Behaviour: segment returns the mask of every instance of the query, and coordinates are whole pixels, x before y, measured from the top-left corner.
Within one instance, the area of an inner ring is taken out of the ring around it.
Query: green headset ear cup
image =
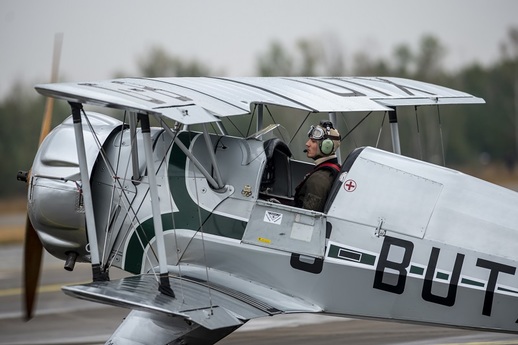
[[[334,144],[332,140],[330,139],[323,139],[320,144],[320,148],[321,152],[325,155],[328,155],[332,153],[334,149]]]

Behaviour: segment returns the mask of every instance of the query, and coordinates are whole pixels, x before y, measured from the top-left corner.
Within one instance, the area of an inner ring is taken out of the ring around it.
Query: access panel
[[[324,214],[318,212],[286,206],[281,204],[258,200],[253,210],[242,240],[243,243],[251,244],[284,251],[292,253],[296,253],[314,257],[323,258],[325,249],[325,218]]]

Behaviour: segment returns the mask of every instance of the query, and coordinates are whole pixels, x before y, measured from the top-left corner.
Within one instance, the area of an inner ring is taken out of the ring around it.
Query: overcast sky
[[[272,41],[276,40],[288,48],[294,48],[296,40],[304,39],[333,40],[346,55],[359,51],[370,52],[373,57],[389,57],[395,45],[405,43],[416,49],[420,38],[426,34],[435,35],[448,50],[445,62],[453,67],[477,61],[488,65],[500,56],[499,48],[510,27],[518,27],[518,0],[318,0],[226,0],[144,1],[122,0],[99,1],[45,0],[1,0],[0,8],[0,97],[4,97],[14,81],[19,80],[30,85],[49,81],[54,35],[61,31],[64,35],[60,72],[60,81],[76,81],[110,79],[119,70],[129,75],[136,74],[136,62],[152,46],[162,46],[171,54],[187,59],[194,58],[207,65],[213,70],[232,76],[254,75],[257,56],[265,52]]]

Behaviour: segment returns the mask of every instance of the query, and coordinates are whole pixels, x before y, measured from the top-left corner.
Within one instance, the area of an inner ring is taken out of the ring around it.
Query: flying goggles
[[[335,128],[329,123],[320,123],[322,124],[316,126],[312,125],[311,126],[308,132],[308,137],[315,140],[329,139],[334,140],[340,140],[340,136],[338,136],[330,135],[330,130]]]

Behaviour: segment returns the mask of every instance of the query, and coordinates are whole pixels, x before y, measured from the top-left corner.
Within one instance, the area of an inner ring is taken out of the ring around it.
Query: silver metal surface
[[[188,124],[214,122],[216,118],[211,118],[207,111],[219,117],[247,114],[252,110],[254,104],[269,104],[315,112],[388,111],[387,106],[483,103],[483,100],[462,92],[426,83],[399,78],[351,77],[336,78],[332,77],[289,78],[285,77],[269,78],[252,77],[248,78],[158,78],[154,79],[130,78],[88,83],[70,83],[37,85],[36,90],[44,95],[76,102],[99,105],[156,114]]]
[[[75,138],[81,180],[81,188],[83,201],[84,203],[86,227],[89,243],[89,249],[92,265],[100,266],[100,253],[98,244],[95,218],[92,197],[89,175],[90,168],[89,170],[86,153],[84,136],[83,136],[81,107],[81,109],[77,108],[73,109],[74,128]],[[99,146],[98,151],[102,150]]]
[[[32,175],[28,192],[28,214],[46,250],[65,261],[68,251],[74,251],[79,254],[78,261],[90,261],[90,254],[86,248],[87,244],[85,222],[85,213],[81,190],[80,172],[77,152],[75,148],[74,129],[71,116],[49,134],[40,147],[34,161],[32,169]],[[120,121],[97,113],[87,112],[94,132],[101,144],[105,142],[112,132],[122,125]],[[99,149],[92,132],[87,125],[83,123],[84,138],[88,170],[83,171],[87,176],[91,175],[96,160],[99,154]]]
[[[476,96],[430,84],[397,78],[311,78],[132,78],[90,83],[75,83],[37,86],[40,93],[66,99],[153,114],[163,123],[165,118],[176,119],[185,131],[174,132],[169,128],[151,130],[151,135],[136,131],[136,151],[145,147],[148,169],[132,155],[128,129],[116,134],[110,126],[107,140],[101,140],[108,162],[100,162],[98,147],[85,158],[98,162],[90,174],[99,234],[104,234],[104,253],[114,265],[137,275],[116,281],[91,283],[65,288],[67,295],[137,310],[115,335],[123,340],[140,321],[151,317],[150,333],[159,333],[152,339],[181,342],[185,335],[205,329],[211,342],[218,337],[214,330],[228,331],[251,319],[268,315],[303,312],[382,319],[517,333],[516,315],[518,297],[516,237],[518,194],[446,168],[369,147],[354,151],[345,162],[343,172],[335,182],[324,214],[291,206],[295,183],[313,168],[311,164],[293,159],[285,141],[265,139],[275,125],[251,135],[227,136],[221,123],[220,134],[194,131],[198,126],[227,116],[249,114],[257,106],[273,105],[299,109],[301,123],[311,112],[332,114],[351,111],[388,111],[396,105],[432,105],[456,103],[483,103]],[[177,298],[157,292],[158,280],[147,272],[159,271],[168,274]],[[67,176],[40,173],[49,188],[72,180]],[[201,326],[189,328],[176,321],[167,326],[170,317],[195,323]],[[144,176],[140,184],[132,184],[129,174],[137,170]],[[72,177],[78,175],[77,162],[67,162]],[[265,200],[277,192],[282,205]],[[163,242],[155,230],[163,227]],[[67,189],[67,202],[73,193]],[[57,197],[55,191],[44,196]],[[224,184],[225,190],[215,189]]]
[[[139,181],[141,177],[140,174],[139,163],[138,150],[136,146],[137,123],[137,114],[133,113],[130,113],[129,116],[130,136],[131,148],[131,153],[132,169],[133,173],[132,177],[135,181]]]
[[[302,209],[295,209],[286,207],[280,204],[258,200],[253,210],[242,240],[245,243],[276,249],[291,253],[298,253],[312,257],[323,258],[325,245],[325,219],[323,214]]]
[[[63,288],[64,292],[72,296],[121,307],[134,308],[156,312],[166,315],[177,315],[211,330],[228,327],[239,326],[244,323],[238,319],[244,320],[273,314],[267,310],[272,308],[268,307],[263,309],[255,307],[249,304],[255,299],[251,296],[239,295],[231,296],[221,289],[215,288],[202,282],[198,282],[187,279],[171,279],[171,285],[178,294],[178,298],[173,298],[159,293],[157,289],[158,283],[153,275],[140,275],[109,282],[95,282],[84,285],[68,286]],[[213,300],[213,304],[208,303],[209,297]],[[227,307],[232,313],[227,312]]]

